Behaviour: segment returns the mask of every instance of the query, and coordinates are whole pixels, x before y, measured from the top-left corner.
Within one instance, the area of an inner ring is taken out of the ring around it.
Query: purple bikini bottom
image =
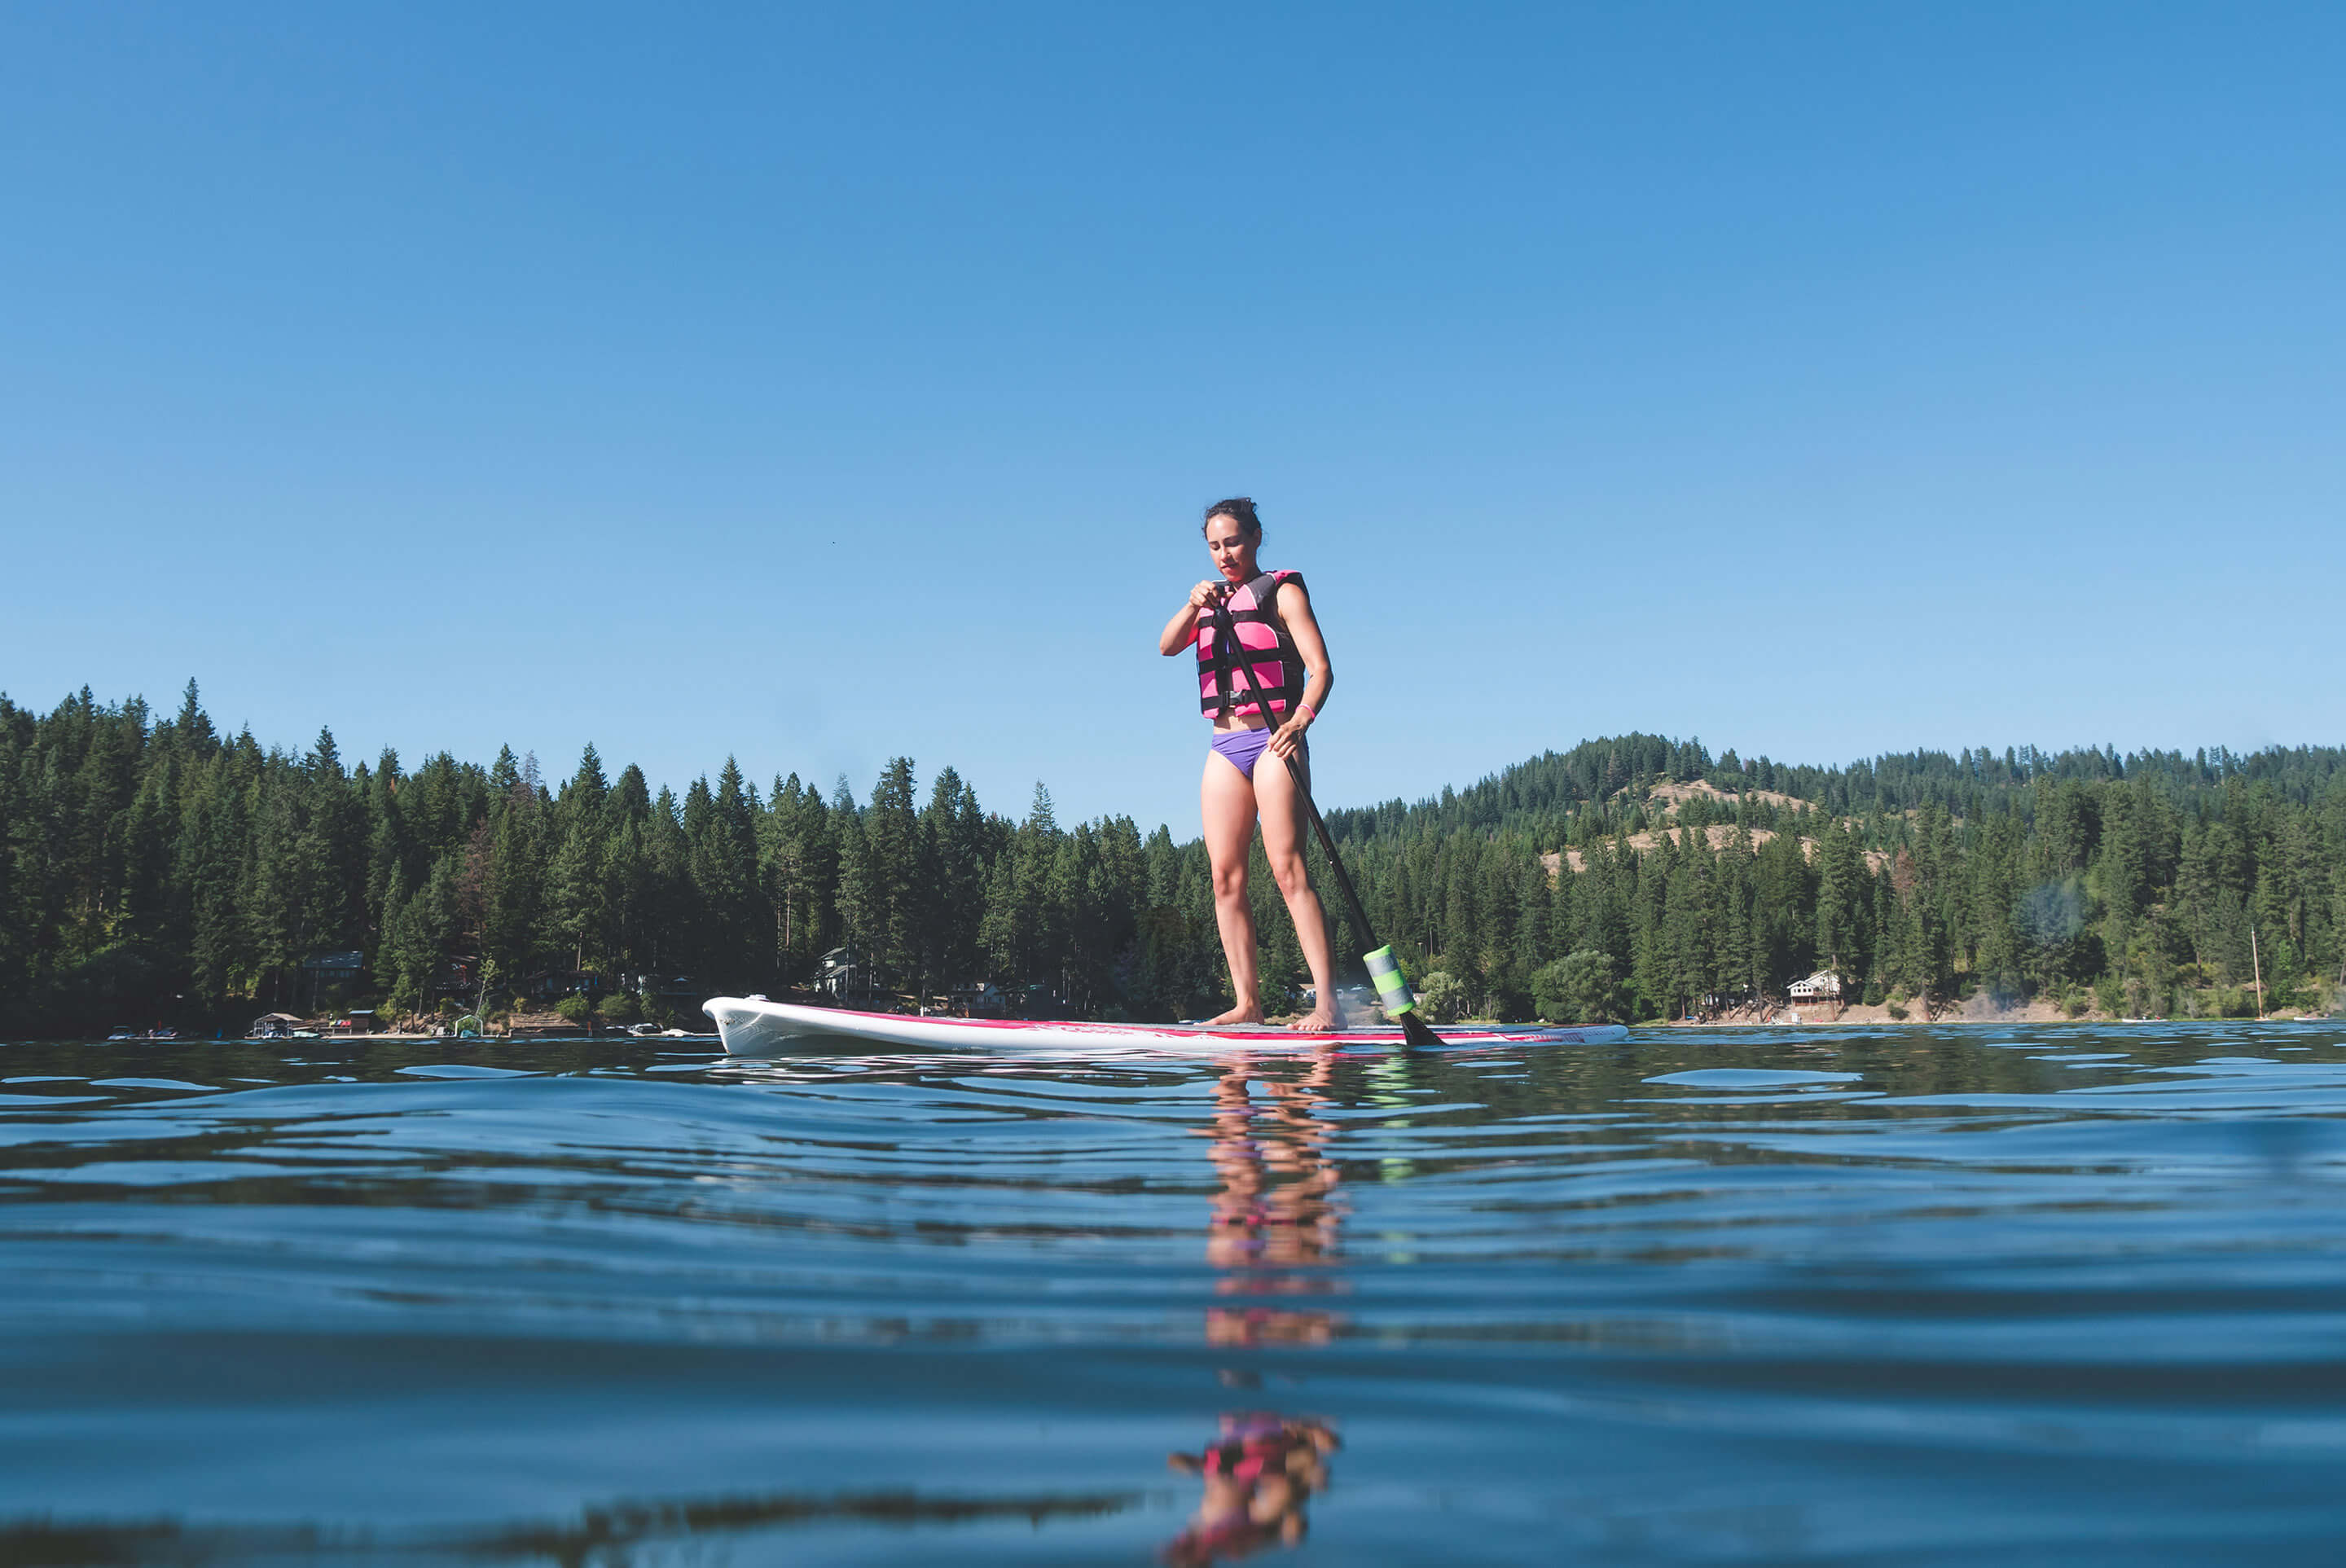
[[[1265,729],[1216,732],[1210,739],[1210,749],[1229,761],[1250,782],[1257,765],[1265,753],[1273,731]],[[1308,741],[1299,740],[1297,754],[1299,759],[1308,764]]]

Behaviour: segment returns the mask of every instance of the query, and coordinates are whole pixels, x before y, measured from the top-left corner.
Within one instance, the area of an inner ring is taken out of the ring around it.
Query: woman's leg
[[[1260,1023],[1263,1018],[1258,986],[1257,937],[1247,894],[1247,861],[1255,830],[1256,801],[1253,786],[1226,757],[1209,751],[1201,784],[1201,817],[1213,881],[1217,923],[1231,978],[1237,1005],[1209,1022],[1222,1023]]]
[[[1266,750],[1256,769],[1255,785],[1267,859],[1294,921],[1300,946],[1314,983],[1317,1000],[1314,1009],[1293,1026],[1301,1031],[1329,1031],[1341,1026],[1334,992],[1331,943],[1322,908],[1308,880],[1302,842],[1306,826],[1302,797],[1283,763]]]

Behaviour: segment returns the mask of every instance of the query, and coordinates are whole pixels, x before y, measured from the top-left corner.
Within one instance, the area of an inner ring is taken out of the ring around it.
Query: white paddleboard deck
[[[1304,1034],[1277,1027],[972,1019],[883,1013],[770,1002],[759,998],[719,997],[703,1003],[730,1055],[764,1058],[852,1043],[955,1054],[1035,1051],[1086,1053],[1311,1050],[1333,1045],[1392,1049],[1402,1044],[1397,1025]],[[1624,1026],[1448,1026],[1436,1031],[1446,1047],[1611,1044],[1627,1037]]]

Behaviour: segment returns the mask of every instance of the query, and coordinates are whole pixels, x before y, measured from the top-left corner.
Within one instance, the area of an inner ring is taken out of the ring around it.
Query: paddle
[[[1331,835],[1311,798],[1303,771],[1294,755],[1282,758],[1332,871],[1356,931],[1374,945],[1364,960],[1386,1012],[1398,1019],[1406,1045],[1420,1048],[1440,1047],[1441,1040],[1416,1012],[1414,999],[1389,946],[1379,942]],[[1279,723],[1252,677],[1250,656],[1226,610],[1227,592],[1214,603],[1213,614],[1217,647],[1226,636],[1234,651],[1232,662],[1239,673],[1255,710],[1274,731]]]

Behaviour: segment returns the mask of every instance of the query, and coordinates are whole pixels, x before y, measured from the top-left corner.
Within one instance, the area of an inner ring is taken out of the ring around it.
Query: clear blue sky
[[[736,753],[753,778],[848,775],[860,799],[888,755],[960,766],[992,808],[1019,814],[1039,778],[1069,819],[1118,809],[1191,834],[1204,728],[1156,629],[1206,565],[1196,508],[1234,490],[1262,502],[1269,563],[1307,572],[1341,676],[1315,747],[1330,802],[1433,793],[1545,748],[1635,728],[1826,763],[1918,746],[2346,741],[2339,606],[2346,439],[2346,11],[2335,5],[991,7],[53,6],[0,11],[0,690],[43,709],[79,685],[168,706],[191,674],[219,720],[296,747],[331,723],[348,754],[533,750],[560,777],[586,742],[678,786]]]

